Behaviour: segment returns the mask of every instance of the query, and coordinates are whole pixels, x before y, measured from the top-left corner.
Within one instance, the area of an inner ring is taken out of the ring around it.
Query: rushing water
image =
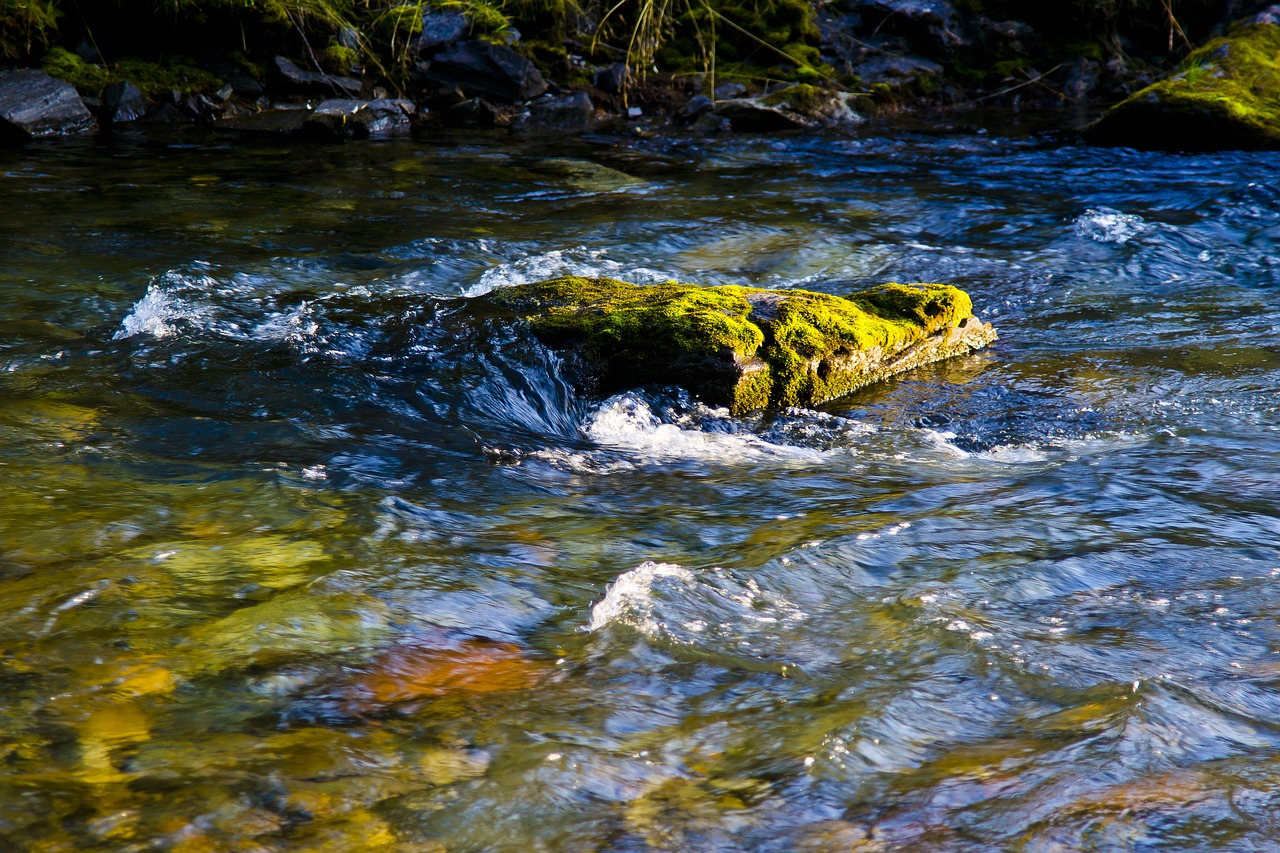
[[[547,145],[461,140],[332,146],[118,143],[43,145],[0,153],[0,848],[47,851],[875,851],[1274,850],[1280,841],[1280,165],[1277,154],[1165,155],[1088,149],[1049,139],[963,135],[855,139],[591,140]],[[880,281],[946,281],[966,288],[1002,337],[990,351],[917,371],[819,410],[738,421],[663,387],[596,401],[574,393],[551,355],[520,329],[476,325],[456,310],[466,296],[562,272],[845,291]]]

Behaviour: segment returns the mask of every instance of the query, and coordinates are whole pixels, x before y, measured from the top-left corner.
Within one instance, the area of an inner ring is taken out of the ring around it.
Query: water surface
[[[584,140],[553,145],[470,139],[336,146],[145,142],[50,144],[0,152],[0,843],[30,850],[320,851],[1269,850],[1279,843],[1280,739],[1280,161],[1275,154],[1166,155],[1076,147],[1054,139],[963,135],[852,139]],[[522,330],[467,320],[465,297],[561,273],[846,291],[885,281],[945,281],[965,288],[1002,337],[989,351],[926,368],[822,408],[738,420],[665,387],[592,400],[565,383],[558,360]]]

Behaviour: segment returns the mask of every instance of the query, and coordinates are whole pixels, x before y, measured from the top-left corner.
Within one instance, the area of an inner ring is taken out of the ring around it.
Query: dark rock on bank
[[[18,140],[78,134],[93,130],[97,124],[74,87],[70,84],[52,77],[44,71],[33,69],[22,69],[0,73],[0,136]]]
[[[633,81],[634,77],[633,72],[627,64],[619,62],[596,70],[593,76],[593,85],[598,89],[606,94],[617,95],[623,93]]]
[[[767,408],[818,404],[912,368],[984,347],[997,337],[994,328],[974,317],[970,298],[958,288],[936,284],[889,284],[843,297],[800,290],[771,290],[737,286],[707,287],[672,282],[641,287],[610,279],[566,277],[499,289],[473,301],[478,310],[510,312],[525,319],[542,342],[564,354],[570,375],[583,387],[601,395],[649,384],[681,384],[712,405],[724,405],[738,413]]]
[[[344,138],[384,137],[409,133],[410,127],[410,117],[417,111],[411,101],[381,98],[368,101],[349,99],[329,99],[320,104],[306,117],[305,125],[307,130],[329,136]]]
[[[714,115],[728,121],[734,131],[764,133],[806,129],[813,126],[813,122],[800,115],[776,106],[771,106],[758,99],[742,98],[736,98],[718,102],[712,109]]]
[[[438,10],[429,8],[423,13],[421,33],[417,42],[417,48],[420,53],[426,53],[455,43],[463,38],[468,28],[468,22],[464,13],[454,9]]]
[[[1086,131],[1086,139],[1095,144],[1162,150],[1280,149],[1280,25],[1262,22],[1244,25],[1233,30],[1228,36],[1211,41],[1188,56],[1173,75],[1143,89],[1115,106]]]
[[[354,78],[304,70],[288,59],[278,55],[275,59],[275,71],[280,82],[287,88],[295,92],[309,94],[354,96],[360,92],[362,86],[361,81]]]
[[[144,116],[150,107],[150,102],[136,86],[126,81],[108,84],[102,91],[101,100],[103,121],[108,124],[121,124],[134,121]]]
[[[529,110],[518,124],[518,129],[536,133],[570,134],[583,133],[590,130],[595,113],[595,109],[590,97],[584,91],[557,97],[543,97],[530,102]]]
[[[425,71],[426,78],[438,84],[457,86],[469,95],[490,97],[507,101],[520,101],[532,99],[547,91],[548,85],[541,73],[532,62],[509,47],[471,39],[437,54]]]

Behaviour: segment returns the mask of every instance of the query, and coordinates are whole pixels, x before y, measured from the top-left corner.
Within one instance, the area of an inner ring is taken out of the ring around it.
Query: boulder
[[[1086,129],[1085,138],[1093,144],[1160,150],[1280,149],[1280,62],[1280,25],[1263,21],[1240,26],[1189,54],[1172,76],[1144,88],[1105,113],[1096,123]]]
[[[807,84],[797,84],[777,91],[761,99],[764,104],[802,117],[822,127],[850,130],[865,121],[853,108],[857,96],[851,93],[831,91]]]
[[[766,104],[763,100],[747,98],[735,98],[718,102],[712,111],[715,116],[729,121],[733,130],[740,132],[772,132],[812,128],[814,122],[794,112]]]
[[[594,106],[588,94],[584,92],[577,92],[572,94],[556,97],[547,96],[533,101],[529,104],[529,112],[520,126],[522,130],[538,133],[574,134],[587,132],[591,127],[595,112]]]
[[[110,83],[103,89],[101,98],[102,106],[102,117],[105,122],[111,124],[120,124],[134,121],[146,114],[150,105],[143,93],[134,85],[126,81]]]
[[[428,9],[423,13],[421,33],[416,44],[418,52],[426,53],[453,44],[463,38],[468,28],[468,22],[464,13],[455,9]]]
[[[353,96],[359,93],[362,85],[359,79],[304,70],[288,59],[278,55],[275,59],[275,68],[278,77],[288,88],[299,93],[329,95],[344,95]]]
[[[599,90],[608,94],[618,95],[623,93],[635,80],[635,76],[630,67],[625,63],[620,62],[604,67],[596,69],[593,76],[593,85]]]
[[[605,278],[565,277],[498,289],[472,301],[477,308],[510,313],[525,319],[541,342],[563,354],[569,375],[584,390],[602,395],[649,384],[680,384],[711,405],[723,405],[738,413],[769,408],[820,404],[914,367],[976,350],[996,339],[995,328],[973,316],[971,300],[962,290],[942,284],[887,284],[844,297],[801,290],[774,290],[735,286],[706,287],[671,282],[648,287]]]
[[[306,119],[306,129],[326,135],[347,138],[384,137],[408,133],[410,126],[410,117],[415,111],[414,105],[409,101],[381,98],[368,101],[349,99],[330,99],[319,104]]]
[[[70,84],[52,77],[44,71],[33,69],[21,69],[0,74],[0,135],[18,139],[25,139],[78,134],[95,129],[96,123],[74,87]]]
[[[425,72],[427,78],[439,84],[455,85],[471,96],[487,96],[506,101],[519,101],[532,99],[548,90],[548,84],[532,62],[509,47],[479,40],[471,40],[462,42],[438,54],[431,62]]]

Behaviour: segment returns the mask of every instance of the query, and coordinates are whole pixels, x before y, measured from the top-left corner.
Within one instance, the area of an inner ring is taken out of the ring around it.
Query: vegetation
[[[1280,71],[1275,58],[1280,55],[1280,27],[1265,24],[1241,26],[1224,38],[1213,40],[1189,55],[1175,75],[1145,88],[1111,110],[1090,133],[1097,142],[1166,149],[1280,148]]]
[[[360,72],[402,90],[411,78],[424,13],[436,8],[465,12],[472,37],[513,43],[558,82],[574,86],[588,82],[591,66],[626,60],[640,78],[653,71],[681,74],[712,72],[711,80],[829,82],[836,76],[819,55],[818,0],[104,0],[95,4],[70,0],[0,0],[0,60],[43,64],[85,89],[140,72],[157,87],[198,88],[209,83],[194,72],[209,54],[225,57],[233,52],[264,68],[276,53],[290,54],[302,64],[345,75]],[[1037,34],[1035,51],[1008,57],[980,43],[942,60],[954,78],[983,84],[1079,57],[1186,51],[1217,23],[1223,7],[1219,0],[1064,0],[1050,4],[1023,0],[951,0],[962,13],[1029,22]],[[859,86],[853,77],[840,83]]]
[[[643,288],[613,279],[567,277],[497,290],[485,302],[526,317],[536,334],[551,346],[569,349],[591,374],[590,379],[605,393],[643,384],[682,383],[711,402],[725,404],[737,412],[815,403],[836,398],[905,368],[898,359],[915,344],[955,328],[972,315],[972,302],[962,290],[941,284],[888,284],[846,297],[799,290],[770,290],[736,286],[708,287],[672,282]],[[944,343],[910,366],[972,349],[972,344],[949,346]]]

